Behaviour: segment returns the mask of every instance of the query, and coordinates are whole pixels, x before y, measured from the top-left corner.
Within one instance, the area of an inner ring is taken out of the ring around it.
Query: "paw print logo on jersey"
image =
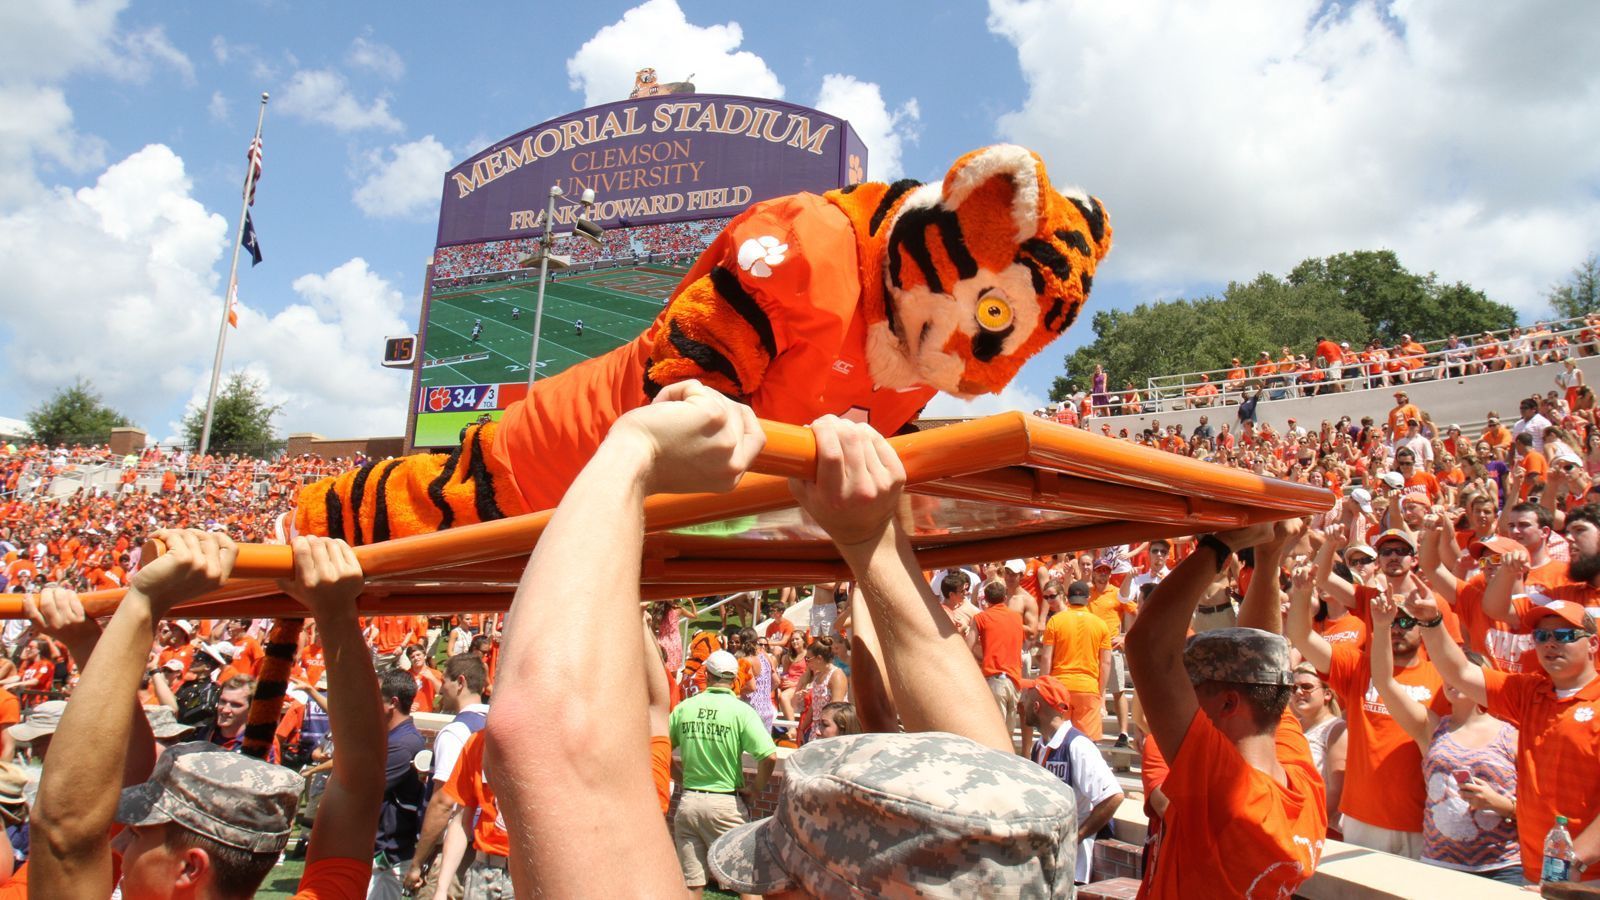
[[[1589,722],[1594,719],[1595,712],[1592,707],[1586,706],[1574,711],[1574,719],[1579,722]]]
[[[764,278],[771,276],[773,267],[783,262],[789,246],[775,237],[767,235],[756,238],[747,239],[740,247],[738,257],[739,266],[753,277]]]
[[[436,412],[441,411],[447,407],[450,401],[450,389],[442,387],[436,387],[429,392],[428,399],[428,405],[429,409]]]

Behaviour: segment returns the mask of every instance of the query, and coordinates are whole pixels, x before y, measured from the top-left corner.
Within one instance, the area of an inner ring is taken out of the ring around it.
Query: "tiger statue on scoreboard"
[[[455,451],[377,461],[302,489],[293,523],[298,532],[332,535],[360,544],[554,507],[619,415],[646,403],[665,385],[694,378],[752,407],[760,417],[800,425],[830,413],[868,422],[887,436],[898,432],[941,390],[963,398],[1002,391],[1023,365],[1073,323],[1090,291],[1094,272],[1112,244],[1112,230],[1101,202],[1077,189],[1055,190],[1038,155],[1012,144],[969,152],[953,165],[941,183],[860,183],[819,195],[799,194],[756,203],[732,219],[684,277],[653,324],[631,343],[534,384],[527,397],[506,410],[500,422],[470,426]]]

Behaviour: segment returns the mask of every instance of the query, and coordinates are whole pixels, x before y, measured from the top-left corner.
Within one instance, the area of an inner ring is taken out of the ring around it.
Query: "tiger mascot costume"
[[[1019,146],[997,145],[969,153],[954,164],[941,184],[863,182],[821,195],[800,194],[757,203],[731,220],[677,287],[656,321],[633,342],[537,383],[496,422],[470,427],[456,451],[373,462],[300,491],[293,531],[339,537],[355,545],[554,508],[620,414],[647,403],[664,385],[694,378],[751,407],[762,418],[803,425],[829,413],[869,423],[886,436],[898,432],[940,390],[964,398],[1002,391],[1025,362],[1073,323],[1090,290],[1096,266],[1110,249],[1112,234],[1102,203],[1079,190],[1053,190],[1040,157]],[[262,758],[269,752],[302,621],[280,619],[272,632],[245,732],[244,751]]]
[[[635,341],[537,383],[499,422],[471,426],[456,451],[379,461],[305,487],[298,498],[294,530],[343,538],[355,545],[554,508],[619,415],[646,403],[665,385],[693,378],[749,406],[762,418],[801,425],[828,413],[867,422],[887,436],[898,432],[940,390],[964,398],[1003,390],[1023,364],[1072,324],[1089,293],[1096,266],[1111,247],[1112,231],[1101,202],[1077,189],[1054,190],[1040,157],[1020,146],[997,144],[959,158],[941,183],[860,183],[819,195],[805,193],[760,202],[733,218],[685,276],[656,320]]]

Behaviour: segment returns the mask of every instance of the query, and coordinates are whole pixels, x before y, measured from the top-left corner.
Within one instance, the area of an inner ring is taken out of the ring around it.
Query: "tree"
[[[1190,371],[1227,368],[1236,355],[1248,364],[1260,350],[1267,350],[1276,358],[1282,345],[1308,350],[1319,336],[1356,341],[1367,335],[1365,319],[1343,305],[1337,292],[1323,283],[1293,285],[1265,272],[1249,283],[1231,283],[1221,296],[1140,305],[1129,311],[1097,311],[1091,323],[1097,339],[1067,357],[1067,375],[1057,378],[1051,390],[1052,399],[1061,400],[1076,390],[1085,390],[1095,364],[1102,364],[1112,377],[1112,389],[1131,379],[1141,389],[1148,377]]]
[[[1066,374],[1056,379],[1050,394],[1056,401],[1087,387],[1094,365],[1102,364],[1110,374],[1113,389],[1129,379],[1142,388],[1148,376],[1228,368],[1234,356],[1249,365],[1262,349],[1277,357],[1282,346],[1309,355],[1320,336],[1360,347],[1374,337],[1393,347],[1405,333],[1422,342],[1516,325],[1516,311],[1462,282],[1442,285],[1435,274],[1419,275],[1406,270],[1392,251],[1356,251],[1302,261],[1283,280],[1265,272],[1248,283],[1231,283],[1221,296],[1142,304],[1129,311],[1097,311],[1091,322],[1097,339],[1067,357]]]
[[[262,383],[242,372],[235,372],[229,375],[215,402],[210,441],[210,448],[236,447],[247,452],[264,447],[276,440],[272,420],[283,406],[266,403]],[[204,406],[195,406],[188,411],[183,424],[189,443],[198,449],[204,426]]]
[[[1592,254],[1578,266],[1573,269],[1567,281],[1553,285],[1546,295],[1549,304],[1560,318],[1572,318],[1600,310],[1600,255]]]
[[[113,428],[131,426],[132,422],[124,415],[105,404],[89,382],[81,378],[70,387],[62,388],[27,414],[26,418],[36,440],[44,444],[76,443],[104,443],[108,441]]]

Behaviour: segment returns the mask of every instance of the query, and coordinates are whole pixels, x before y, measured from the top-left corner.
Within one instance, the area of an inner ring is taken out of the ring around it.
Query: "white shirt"
[[[453,721],[440,730],[436,736],[433,747],[433,778],[437,781],[447,781],[453,773],[461,751],[472,733],[464,723]],[[488,713],[489,705],[480,703],[464,707],[457,713],[472,712]]]
[[[1512,427],[1511,432],[1514,439],[1526,430],[1532,437],[1534,452],[1543,452],[1543,435],[1545,430],[1553,424],[1541,414],[1535,413],[1531,418],[1519,420]]]
[[[1071,765],[1071,779],[1063,779],[1073,791],[1076,801],[1077,821],[1081,823],[1089,816],[1096,805],[1119,793],[1121,789],[1112,770],[1101,755],[1093,740],[1072,741],[1068,749]],[[1075,881],[1090,883],[1090,865],[1093,856],[1094,839],[1092,835],[1080,842],[1075,862]],[[1059,749],[1073,731],[1069,721],[1063,724],[1045,746],[1051,751]],[[1051,772],[1059,777],[1066,773],[1058,771]],[[1046,765],[1046,769],[1055,769],[1053,765]]]

